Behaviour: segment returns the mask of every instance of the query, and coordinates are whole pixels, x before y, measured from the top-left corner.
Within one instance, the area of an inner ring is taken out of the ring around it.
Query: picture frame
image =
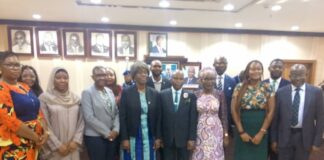
[[[108,59],[112,60],[112,31],[100,30],[89,30],[88,33],[89,40],[88,47],[88,53],[90,53],[90,57],[94,57]]]
[[[162,63],[162,77],[169,79],[171,79],[171,76],[173,73],[174,72],[178,69],[179,69],[180,65],[181,64],[177,61],[161,61]]]
[[[131,60],[136,60],[137,58],[137,34],[136,32],[128,31],[116,31],[115,34],[115,56],[116,60],[122,60],[126,59]]]
[[[85,30],[81,29],[63,29],[64,56],[68,58],[72,58],[73,57],[78,58],[82,58],[86,56],[86,45],[84,44],[88,44],[86,42]]]
[[[168,38],[167,33],[163,33],[151,32],[149,33],[148,34],[148,46],[149,56],[152,57],[167,57],[168,46],[167,44]]]
[[[33,29],[32,27],[16,26],[9,26],[8,29],[8,34],[9,50],[14,53],[21,55],[27,55],[32,56],[34,52],[33,39]]]
[[[61,38],[59,29],[53,28],[37,28],[35,29],[36,35],[36,42],[37,54],[39,57],[56,56],[61,56]]]
[[[199,76],[199,71],[201,70],[201,66],[202,66],[201,62],[186,62],[188,63],[184,63],[182,66],[182,70],[184,74],[184,77],[188,77],[188,71],[189,67],[193,67],[195,71],[195,75],[194,75],[197,79]]]

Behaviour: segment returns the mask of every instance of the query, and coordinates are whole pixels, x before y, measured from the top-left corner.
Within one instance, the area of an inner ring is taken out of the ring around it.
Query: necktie
[[[276,89],[276,81],[278,80],[273,80],[271,84],[271,87],[274,92]]]
[[[291,124],[292,126],[296,126],[298,123],[298,114],[299,110],[300,98],[300,93],[299,95],[300,88],[296,88],[295,91],[295,93],[292,106],[292,115]]]
[[[178,107],[178,91],[175,91],[175,96],[174,103],[174,107],[175,113],[177,111]]]
[[[223,91],[222,90],[222,77],[220,75],[218,79],[217,88],[216,86],[217,90]]]

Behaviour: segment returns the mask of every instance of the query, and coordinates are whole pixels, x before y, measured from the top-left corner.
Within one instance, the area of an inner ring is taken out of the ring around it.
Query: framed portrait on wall
[[[149,33],[148,36],[148,40],[149,40],[148,44],[149,56],[152,57],[166,57],[167,55],[167,33]]]
[[[112,58],[111,54],[112,46],[112,32],[110,31],[94,30],[90,30],[88,33],[88,37],[90,38],[90,42],[88,48],[89,48],[89,52],[91,57],[98,57],[110,59]]]
[[[187,90],[197,90],[199,87],[199,72],[201,69],[201,62],[187,62],[182,65],[182,70],[184,74],[185,80],[184,78],[184,83],[183,88]]]
[[[167,61],[163,61],[165,62],[162,62],[162,75],[164,78],[171,79],[171,77],[172,73],[176,71],[180,66],[179,67],[179,62],[173,61],[175,62],[169,61],[171,62]]]
[[[86,42],[85,35],[85,31],[80,29],[71,29],[67,30],[63,30],[64,49],[64,55],[67,57],[84,57],[85,55],[85,40]]]
[[[120,31],[116,31],[115,34],[115,58],[118,59],[124,59],[128,57],[129,60],[136,60],[137,56],[137,51],[136,32],[130,32]]]
[[[60,56],[61,54],[61,41],[59,31],[58,29],[50,28],[36,28],[36,40],[37,52],[38,56]]]
[[[9,46],[9,50],[13,52],[14,53],[22,55],[33,55],[33,28],[31,27],[8,27]]]

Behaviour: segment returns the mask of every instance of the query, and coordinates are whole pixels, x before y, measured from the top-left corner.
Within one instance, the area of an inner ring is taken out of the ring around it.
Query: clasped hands
[[[70,153],[74,152],[76,149],[77,151],[77,149],[79,145],[77,142],[71,141],[71,142],[67,144],[63,144],[59,147],[57,151],[58,151],[58,152],[61,156],[65,156],[69,154]]]
[[[251,137],[248,133],[244,132],[245,133],[240,134],[240,136],[243,142],[251,142],[256,145],[260,144],[260,142],[261,142],[264,135],[264,133],[259,131],[254,137]]]
[[[107,138],[109,141],[113,141],[117,138],[118,134],[119,133],[115,131],[111,131],[107,137]]]

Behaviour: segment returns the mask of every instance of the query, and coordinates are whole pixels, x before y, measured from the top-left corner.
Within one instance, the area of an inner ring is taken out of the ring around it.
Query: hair
[[[7,52],[0,52],[0,66],[7,58],[11,57],[15,57],[13,56],[18,57],[15,53],[6,51]]]
[[[21,70],[21,74],[19,78],[18,79],[19,82],[23,82],[22,77],[22,73],[27,69],[33,70],[32,71],[35,75],[35,82],[33,86],[30,86],[30,87],[34,93],[35,93],[37,97],[42,93],[43,93],[43,90],[40,85],[39,78],[39,77],[36,71],[32,66],[24,65]]]
[[[121,36],[121,40],[125,38],[123,37],[127,38],[127,41],[130,42],[131,42],[131,39],[129,35],[128,34],[124,34]]]
[[[92,70],[92,75],[94,75],[96,71],[101,69],[105,70],[106,69],[102,66],[95,66]]]
[[[143,62],[139,61],[136,61],[131,67],[130,71],[132,79],[134,79],[135,75],[140,71],[138,70],[142,70],[142,69],[148,72],[146,73],[149,74],[149,70],[148,65]]]
[[[117,85],[117,79],[115,70],[109,67],[107,67],[106,70],[108,71],[112,71],[113,74],[115,78],[115,80],[112,85],[108,85],[107,83],[107,87],[111,89],[113,92],[115,96],[119,96],[118,95],[120,91],[120,87],[121,86]]]
[[[163,36],[159,35],[157,36],[156,37],[156,42],[161,39],[163,39]]]
[[[54,77],[57,73],[62,72],[63,72],[67,74],[68,75],[69,75],[67,71],[68,70],[61,68],[63,69],[59,69],[56,71]]]
[[[235,108],[239,108],[240,104],[239,102],[240,102],[243,96],[247,89],[248,85],[249,84],[250,84],[249,70],[251,65],[254,63],[257,63],[261,65],[262,71],[262,72],[264,71],[263,64],[258,60],[253,60],[249,62],[246,67],[244,71],[243,81],[242,82],[242,86],[240,90],[239,91],[237,99]],[[262,80],[262,75],[260,80],[261,82]]]
[[[275,62],[280,62],[284,64],[284,61],[282,59],[276,58],[277,59],[273,59],[270,63],[270,65]]]
[[[205,78],[206,72],[211,72],[215,74],[216,76],[217,74],[214,68],[210,67],[205,67],[199,71],[199,77],[201,80],[204,76]]]

